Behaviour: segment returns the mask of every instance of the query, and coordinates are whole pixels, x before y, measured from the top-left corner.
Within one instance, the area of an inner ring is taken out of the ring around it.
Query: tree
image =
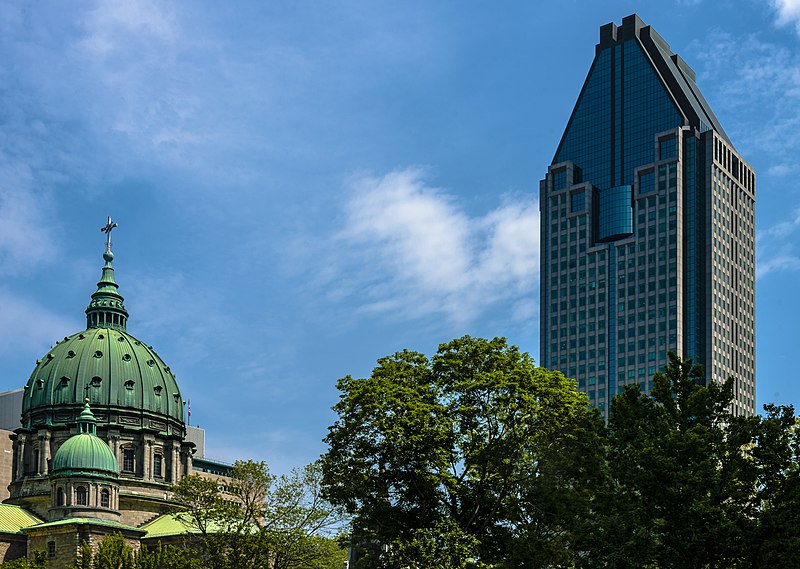
[[[368,379],[343,378],[336,384],[342,395],[333,410],[339,415],[325,440],[330,447],[323,459],[323,482],[327,497],[352,515],[352,538],[360,557],[357,567],[476,567],[488,563],[510,567],[529,567],[524,560],[514,561],[513,550],[523,547],[543,563],[570,563],[576,531],[575,510],[587,505],[577,480],[591,470],[593,447],[587,443],[602,430],[598,412],[588,409],[588,401],[563,374],[536,367],[531,357],[500,338],[489,340],[464,337],[442,345],[432,360],[417,352],[403,351],[381,359]],[[578,447],[589,453],[575,465]]]
[[[778,567],[800,567],[800,426],[792,406],[765,405],[766,416],[752,418],[753,443],[746,452],[757,471],[757,495],[755,523],[747,544],[748,553],[744,567],[763,569]]]
[[[316,463],[279,477],[272,475],[264,462],[237,461],[232,468],[227,497],[222,494],[216,482],[199,476],[187,476],[173,487],[174,496],[186,508],[178,515],[200,534],[201,556],[209,567],[220,569],[261,569],[340,569],[347,555],[334,539],[340,530],[341,520],[338,510],[322,499],[319,485],[320,469]]]
[[[201,569],[199,562],[190,551],[171,546],[159,546],[152,551],[144,547],[135,552],[131,546],[126,544],[124,538],[117,533],[104,536],[97,547],[96,551],[84,540],[78,552],[77,563],[72,569]]]
[[[41,550],[33,551],[32,558],[30,561],[27,557],[23,557],[2,563],[0,566],[5,569],[46,569],[47,552]]]
[[[637,387],[629,387],[614,399],[608,424],[609,450],[609,481],[598,498],[590,557],[594,566],[611,567],[710,568],[735,567],[746,555],[745,546],[755,514],[756,469],[746,449],[752,448],[752,426],[746,419],[732,416],[729,412],[732,395],[732,381],[705,383],[702,367],[670,353],[668,366],[653,377],[653,387],[649,395],[642,394]]]

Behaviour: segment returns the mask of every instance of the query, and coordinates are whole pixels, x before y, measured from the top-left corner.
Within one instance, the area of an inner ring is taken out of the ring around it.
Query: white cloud
[[[794,25],[798,34],[800,34],[800,0],[770,0],[777,13],[777,22],[779,26],[790,25]]]
[[[177,31],[172,18],[164,9],[164,3],[145,0],[104,0],[93,10],[89,11],[83,21],[86,33],[79,43],[82,47],[100,57],[109,56],[121,48],[128,49],[132,39],[167,42],[174,41]]]
[[[766,229],[757,231],[756,235],[757,255],[756,277],[761,278],[772,272],[785,271],[792,271],[800,269],[800,257],[795,254],[792,242],[789,238],[800,228],[800,208],[796,208],[790,217]]]
[[[758,261],[756,269],[756,278],[759,279],[772,272],[785,271],[795,271],[800,269],[800,257],[790,254],[779,254],[762,261]]]
[[[536,295],[539,243],[539,218],[535,201],[531,198],[506,196],[500,207],[482,216],[472,217],[465,213],[454,196],[426,184],[421,171],[412,169],[394,171],[382,177],[361,176],[352,181],[352,194],[345,208],[345,226],[339,237],[340,247],[348,251],[332,277],[340,284],[331,294],[358,297],[362,310],[410,319],[440,314],[455,323],[470,322],[495,302],[506,301],[520,310],[512,318],[528,316],[531,308],[525,301]]]
[[[762,153],[765,157],[762,167],[775,174],[787,174],[795,168],[796,158],[800,152],[800,114],[796,111],[800,105],[800,56],[796,51],[772,42],[761,40],[757,35],[737,36],[717,31],[704,41],[693,43],[694,57],[702,63],[701,81],[708,98],[719,115],[734,143],[746,157]]]

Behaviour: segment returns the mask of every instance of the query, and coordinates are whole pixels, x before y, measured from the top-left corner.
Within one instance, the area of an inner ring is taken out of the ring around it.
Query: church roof
[[[148,523],[139,528],[147,532],[142,539],[157,538],[191,534],[193,535],[201,533],[199,529],[191,523],[188,514],[179,512],[163,515]],[[206,530],[210,533],[224,532],[225,528],[213,522],[211,522]],[[258,530],[254,523],[250,529],[253,533]]]
[[[31,526],[42,523],[42,520],[21,507],[7,504],[0,504],[0,533],[13,534],[23,534],[22,529]]]
[[[163,515],[144,525],[140,529],[147,531],[142,539],[156,538],[189,534],[200,534],[199,529],[189,523],[184,514],[177,513]]]
[[[103,526],[122,531],[139,532],[141,534],[142,530],[114,520],[110,520],[88,517],[78,517],[74,518],[68,518],[44,523],[40,523],[23,528],[29,531],[35,531],[55,527],[69,525],[88,525]]]

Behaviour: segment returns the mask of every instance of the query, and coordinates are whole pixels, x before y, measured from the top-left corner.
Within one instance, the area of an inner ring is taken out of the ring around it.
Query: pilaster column
[[[51,446],[51,442],[52,436],[50,431],[45,431],[41,439],[42,440],[40,456],[42,456],[42,473],[46,475],[49,474],[50,468],[50,462],[52,457]]]
[[[45,443],[44,439],[44,435],[38,433],[37,438],[36,454],[37,464],[35,465],[36,471],[37,476],[42,476],[45,471],[44,464],[45,456],[44,447]]]
[[[14,470],[14,480],[20,480],[24,474],[24,453],[26,441],[26,435],[22,434],[19,434],[15,443],[15,460],[16,462]]]
[[[150,438],[146,438],[144,442],[144,446],[143,453],[144,455],[143,460],[144,464],[143,477],[146,480],[153,480],[152,473],[153,440]]]
[[[178,482],[180,478],[180,450],[179,445],[173,444],[172,451],[171,469],[172,473],[172,482],[173,484]]]

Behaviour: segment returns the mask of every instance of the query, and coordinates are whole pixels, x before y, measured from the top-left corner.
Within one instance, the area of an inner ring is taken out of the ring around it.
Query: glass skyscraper
[[[652,375],[666,364],[668,349],[704,365],[707,382],[735,378],[733,412],[738,415],[755,414],[755,174],[734,147],[697,86],[695,73],[650,26],[632,14],[619,27],[612,23],[601,26],[596,55],[545,179],[540,182],[541,236],[540,363],[575,379],[594,405],[607,414],[610,399],[626,385],[637,384],[649,391]]]

